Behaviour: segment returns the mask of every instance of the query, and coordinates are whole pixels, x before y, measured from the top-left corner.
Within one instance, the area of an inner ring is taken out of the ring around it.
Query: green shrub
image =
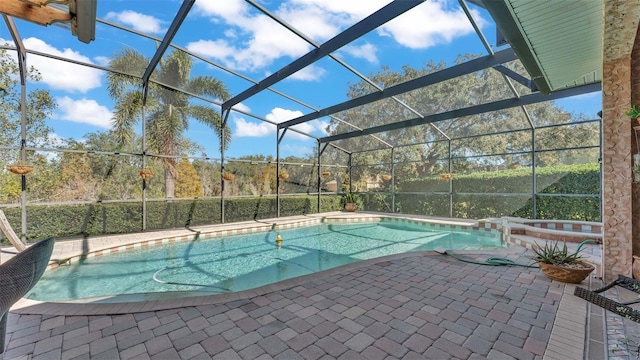
[[[489,217],[514,216],[531,219],[533,210],[531,195],[533,185],[530,169],[524,168],[490,172],[481,172],[469,174],[453,174],[453,206],[452,213],[454,217],[479,219]],[[600,166],[596,163],[574,165],[561,165],[536,169],[536,181],[537,189],[535,218],[540,219],[550,219],[600,221]],[[398,192],[396,196],[396,211],[408,214],[419,214],[433,216],[448,216],[449,200],[449,181],[442,181],[438,175],[426,178],[398,180]],[[562,196],[558,194],[568,194],[574,196]],[[412,192],[427,194],[408,194]]]
[[[27,206],[28,241],[33,242],[49,236],[60,238],[114,234],[133,233],[143,231],[142,214],[142,203],[138,201],[126,202],[77,205]],[[192,200],[148,201],[146,205],[146,229],[150,231],[219,224],[221,220],[221,204],[219,199],[196,199]],[[252,197],[250,198],[233,198],[225,199],[225,222],[234,222],[256,220],[277,217],[276,197]],[[305,195],[303,196],[280,196],[281,209],[280,216],[288,216],[318,213],[318,196]],[[21,209],[16,207],[2,209],[17,235],[21,233]],[[340,195],[323,195],[320,208],[320,212],[326,212],[340,210]],[[2,243],[9,243],[6,239],[2,238]]]
[[[27,206],[28,241],[32,242],[50,236],[58,238],[141,232],[143,228],[142,217],[142,203],[138,201],[76,205]],[[468,174],[453,174],[453,201],[452,216],[476,219],[490,217],[512,216],[532,218],[532,190],[531,173],[529,169],[520,169]],[[535,218],[550,219],[600,221],[600,173],[598,164],[587,164],[539,168],[536,172],[537,193]],[[146,230],[158,230],[217,224],[221,223],[221,205],[219,199],[197,199],[193,200],[148,201],[146,205]],[[435,176],[429,178],[398,181],[398,192],[395,196],[395,210],[399,213],[438,216],[449,216],[449,183]],[[225,199],[225,222],[249,221],[277,217],[276,196],[253,197]],[[280,196],[280,216],[287,216],[318,213],[318,197],[313,195]],[[392,193],[359,193],[365,211],[392,212]],[[325,212],[342,210],[340,194],[322,194],[319,212]],[[16,207],[2,209],[17,235],[21,233],[21,209]],[[574,196],[562,196],[558,194],[568,194]],[[476,194],[460,194],[464,192]]]

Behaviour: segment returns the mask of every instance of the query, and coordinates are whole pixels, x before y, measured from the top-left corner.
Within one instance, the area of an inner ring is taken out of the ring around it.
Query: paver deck
[[[586,336],[587,305],[573,303],[571,287],[548,279],[535,268],[508,266],[487,266],[464,262],[433,252],[422,252],[395,255],[361,262],[240,293],[133,304],[62,305],[22,303],[9,314],[8,329],[4,359],[507,359],[544,359],[555,353],[565,359],[582,359]],[[525,247],[513,246],[497,252],[455,252],[460,256],[480,261],[489,257],[503,256],[522,264],[529,263],[531,254]]]

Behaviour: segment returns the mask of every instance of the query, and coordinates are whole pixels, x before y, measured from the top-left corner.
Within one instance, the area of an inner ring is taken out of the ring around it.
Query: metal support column
[[[453,217],[453,188],[452,184],[453,180],[453,177],[450,177],[448,181],[449,183],[449,217]],[[452,175],[452,158],[451,153],[452,149],[451,140],[448,140],[448,173]]]
[[[277,130],[276,135],[277,144],[276,145],[276,189],[277,217],[280,217],[280,188],[279,190],[280,182],[280,144],[284,137],[288,128],[284,128],[284,129],[281,135],[279,129]]]
[[[221,192],[221,223],[224,224],[225,222],[225,206],[224,202],[225,188],[225,181],[223,177],[225,169],[224,165],[225,159],[224,155],[225,153],[225,130],[228,119],[231,109],[221,111],[222,113],[221,136],[220,142],[221,166],[220,172]]]
[[[351,192],[353,191],[352,184],[352,153],[349,153],[348,167],[349,181],[349,192]]]
[[[317,147],[317,165],[318,163],[317,172],[317,213],[320,213],[321,205],[320,201],[321,201],[320,195],[321,191],[321,146],[319,141],[318,140]]]
[[[392,195],[391,204],[391,209],[392,213],[395,213],[395,164],[394,160],[395,156],[394,152],[395,148],[391,148],[391,197]]]
[[[600,221],[603,221],[604,217],[603,210],[604,206],[603,204],[604,184],[603,180],[604,172],[603,174],[604,169],[603,164],[603,153],[602,149],[603,139],[603,130],[602,128],[603,124],[603,120],[601,115],[600,120],[598,124],[599,128],[599,155],[598,159],[600,174],[599,178],[600,184],[599,203],[600,201]]]
[[[4,15],[3,16],[17,49],[18,64],[20,75],[20,92],[21,130],[21,135],[20,160],[25,164],[27,159],[26,154],[26,86],[27,78],[26,49],[11,17]],[[21,239],[24,244],[27,240],[27,213],[26,209],[27,197],[26,175],[22,173],[21,178]]]
[[[320,199],[321,189],[321,183],[322,179],[321,174],[321,157],[322,153],[327,149],[328,143],[326,143],[321,149],[321,144],[318,140],[318,155],[317,159],[318,163],[318,213],[320,213],[320,208],[321,208],[320,204],[321,198]]]
[[[147,206],[146,202],[147,188],[147,179],[144,177],[142,177],[142,232],[146,231],[147,227]],[[145,113],[146,105],[143,104],[142,109],[142,169],[145,169],[146,165],[146,124]]]
[[[535,147],[536,141],[536,128],[532,126],[531,133],[531,145],[532,167],[532,214],[531,218],[536,219],[537,208],[537,203],[536,199],[537,193],[536,164],[536,145]]]

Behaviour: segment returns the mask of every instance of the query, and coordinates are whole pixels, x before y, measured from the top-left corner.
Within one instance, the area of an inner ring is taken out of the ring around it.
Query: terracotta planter
[[[231,181],[235,179],[235,175],[231,173],[223,173],[222,177],[224,180]]]
[[[443,180],[447,181],[451,179],[452,178],[452,174],[448,173],[446,174],[442,174],[441,173],[440,178]]]
[[[289,175],[287,174],[281,174],[279,175],[280,179],[281,179],[285,180],[289,178]]]
[[[140,177],[146,180],[150,179],[153,175],[153,173],[151,170],[147,169],[142,169],[144,170],[140,170],[139,173]]]
[[[640,256],[633,255],[632,272],[634,280],[635,279],[640,279]]]
[[[322,172],[322,177],[325,178],[329,177],[332,174],[328,171],[324,171],[326,172]]]
[[[577,261],[576,263],[580,265],[579,267],[567,267],[539,262],[538,264],[544,275],[553,280],[568,283],[579,284],[595,269],[592,265],[583,261]]]
[[[345,206],[345,211],[350,212],[355,212],[357,208],[357,204],[355,203],[346,203]]]
[[[382,176],[383,180],[387,181],[391,180],[392,176],[391,178],[391,175],[384,175]]]
[[[20,164],[13,164],[11,165],[7,165],[6,168],[9,171],[15,174],[24,175],[29,173],[33,171],[34,167],[30,165]]]

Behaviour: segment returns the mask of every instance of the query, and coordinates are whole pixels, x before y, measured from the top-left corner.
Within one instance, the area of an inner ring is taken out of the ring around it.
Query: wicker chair
[[[46,269],[53,250],[54,238],[47,238],[36,243],[18,254],[0,266],[0,358],[4,352],[8,313],[9,309],[35,285]]]

